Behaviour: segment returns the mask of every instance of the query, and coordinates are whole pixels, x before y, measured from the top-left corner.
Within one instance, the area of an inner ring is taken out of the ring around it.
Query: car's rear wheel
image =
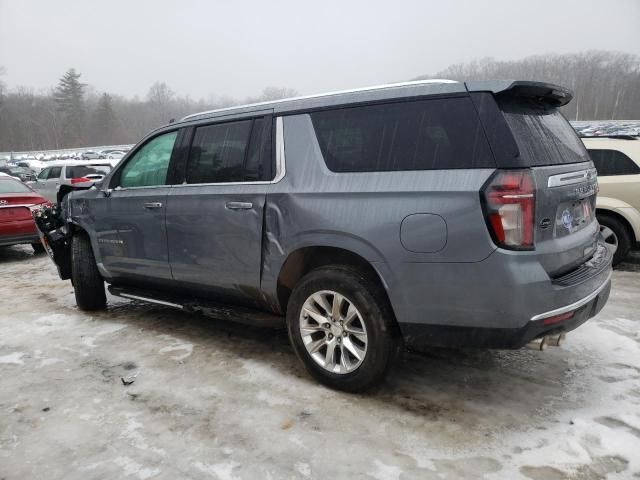
[[[45,249],[43,245],[40,243],[32,243],[31,245],[33,250],[35,254],[40,254],[45,253]]]
[[[616,245],[617,249],[613,258],[613,264],[614,266],[622,262],[627,255],[631,247],[631,236],[627,227],[622,221],[610,215],[600,214],[598,217],[602,232],[606,242],[612,245]]]
[[[98,310],[106,308],[106,298],[104,285],[104,281],[97,268],[96,263],[89,238],[86,234],[78,234],[73,236],[72,241],[72,283],[74,287],[76,302],[80,309],[89,311],[94,310]]]
[[[381,381],[397,355],[401,344],[394,319],[384,291],[374,280],[358,270],[344,266],[330,266],[314,270],[303,277],[293,291],[287,306],[287,321],[290,339],[296,353],[312,376],[320,382],[332,388],[353,392],[365,390],[375,385]]]

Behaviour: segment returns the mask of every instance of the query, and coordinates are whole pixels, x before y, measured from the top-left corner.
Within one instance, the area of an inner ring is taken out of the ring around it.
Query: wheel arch
[[[387,285],[382,275],[373,263],[351,250],[340,247],[323,245],[300,247],[290,252],[280,268],[277,280],[277,299],[282,312],[286,312],[288,300],[293,289],[304,275],[317,268],[330,265],[347,265],[358,269],[381,286],[386,295],[386,300],[391,304],[387,290]]]
[[[621,222],[625,227],[630,235],[632,242],[635,243],[640,239],[640,232],[636,230],[640,229],[640,224],[637,224],[637,228],[634,228],[633,222],[622,212],[617,209],[611,209],[604,207],[600,206],[596,208],[596,215],[606,215],[614,218]]]

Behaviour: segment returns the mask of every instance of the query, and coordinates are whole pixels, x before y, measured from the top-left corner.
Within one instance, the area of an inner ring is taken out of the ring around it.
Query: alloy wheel
[[[367,352],[368,340],[366,328],[360,313],[351,300],[337,292],[329,290],[323,290],[314,293],[307,298],[302,307],[299,319],[300,333],[304,344],[309,354],[315,362],[329,372],[340,374],[346,374],[354,371],[362,364]]]

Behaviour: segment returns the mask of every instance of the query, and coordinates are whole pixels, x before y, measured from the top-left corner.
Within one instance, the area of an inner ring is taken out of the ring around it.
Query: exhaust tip
[[[541,337],[543,338],[538,338],[533,340],[528,343],[527,343],[526,347],[529,349],[541,351],[545,350],[545,349],[547,345],[547,337]]]
[[[559,347],[563,344],[566,337],[566,333],[562,333],[560,334],[554,335],[547,337],[547,342],[549,346],[552,346]]]

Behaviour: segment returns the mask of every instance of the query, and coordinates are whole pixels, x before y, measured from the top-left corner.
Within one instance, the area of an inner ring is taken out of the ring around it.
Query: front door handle
[[[226,207],[229,209],[234,210],[244,210],[251,209],[254,205],[250,202],[243,202],[231,201],[226,203]]]
[[[147,202],[149,203],[144,203],[143,205],[145,209],[155,209],[162,208],[162,203],[158,202]]]

